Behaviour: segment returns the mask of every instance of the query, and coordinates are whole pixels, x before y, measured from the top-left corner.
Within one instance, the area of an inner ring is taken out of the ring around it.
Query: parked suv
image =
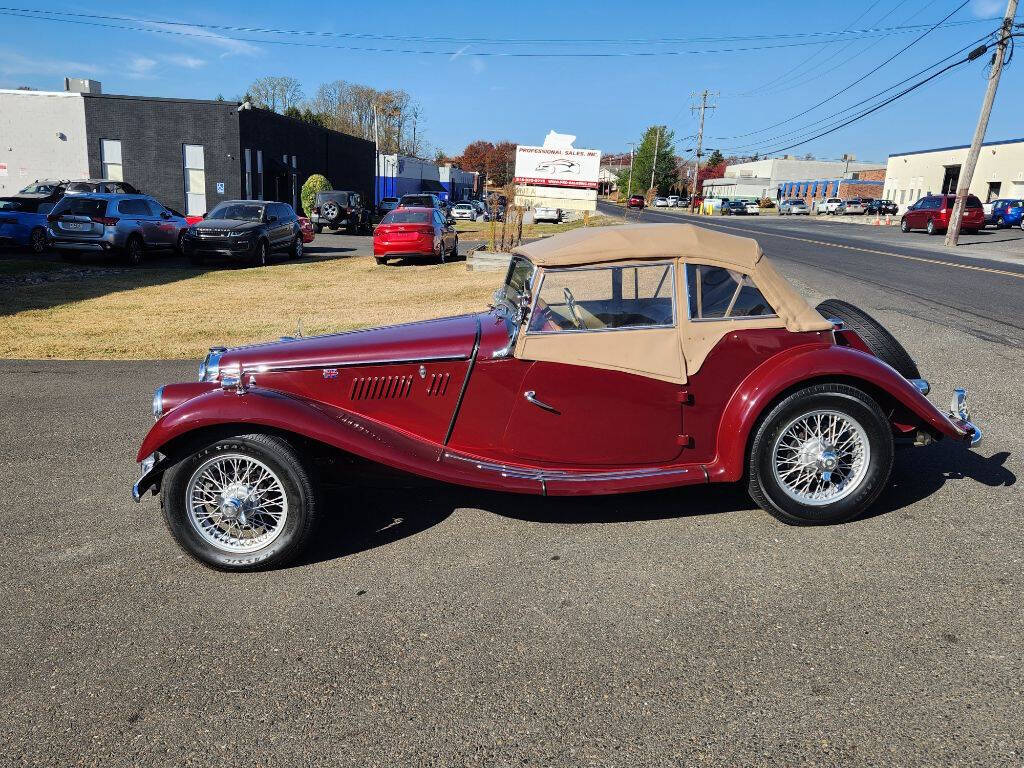
[[[420,207],[435,208],[433,209],[444,210],[446,205],[436,195],[425,193],[419,193],[417,194],[407,194],[402,196],[399,202],[399,208]]]
[[[814,210],[817,215],[826,214],[835,214],[842,202],[842,199],[837,197],[831,197],[824,200],[818,201],[813,204]]]
[[[866,206],[866,213],[871,214],[894,214],[898,213],[898,205],[893,201],[885,199],[874,199]]]
[[[315,232],[319,234],[325,227],[334,230],[345,229],[348,234],[368,233],[371,228],[370,212],[363,206],[361,194],[351,191],[329,190],[317,194],[312,214],[310,218]]]
[[[399,198],[395,197],[382,197],[378,205],[378,216],[382,218],[389,212],[399,206]]]
[[[901,231],[906,232],[916,229],[924,229],[930,235],[947,229],[955,200],[956,195],[929,195],[920,199],[908,208],[901,220]],[[969,195],[966,200],[961,226],[963,233],[974,234],[984,227],[985,217],[981,202],[975,195]]]
[[[627,204],[627,208],[643,209],[646,205],[645,198],[641,195],[633,195],[629,197]]]
[[[252,200],[233,200],[219,203],[203,220],[188,228],[183,238],[183,250],[193,262],[199,264],[211,256],[247,261],[257,266],[266,266],[274,252],[287,252],[291,258],[300,258],[303,252],[303,241],[300,224],[297,216],[289,204],[277,202]]]
[[[121,255],[130,265],[138,265],[143,259],[146,251],[181,249],[183,234],[187,226],[184,218],[166,208],[152,197],[135,194],[69,194],[62,198],[47,217],[47,238],[51,247],[73,257],[85,251]]]

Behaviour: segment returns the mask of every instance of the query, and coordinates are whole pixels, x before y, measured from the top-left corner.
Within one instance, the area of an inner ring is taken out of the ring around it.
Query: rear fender
[[[853,347],[833,346],[802,346],[783,351],[761,364],[742,381],[725,407],[719,426],[717,438],[717,458],[706,467],[711,481],[733,482],[739,480],[745,471],[746,449],[760,417],[784,393],[802,384],[810,385],[830,381],[840,381],[855,386],[860,382],[869,391],[881,391],[920,420],[921,424],[934,434],[962,441],[969,440],[969,434],[937,408],[910,382],[878,358]]]

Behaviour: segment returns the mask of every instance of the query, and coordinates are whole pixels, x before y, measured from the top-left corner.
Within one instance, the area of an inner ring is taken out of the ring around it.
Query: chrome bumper
[[[140,463],[141,475],[138,481],[134,484],[132,492],[133,499],[139,503],[143,494],[152,487],[156,486],[157,482],[164,471],[162,467],[158,468],[158,454],[151,454]]]
[[[970,439],[970,444],[972,448],[980,444],[982,439],[982,431],[972,422],[969,410],[967,404],[967,392],[966,388],[956,388],[952,396],[949,414],[951,418],[957,419],[961,422],[963,427],[972,431],[972,435]]]

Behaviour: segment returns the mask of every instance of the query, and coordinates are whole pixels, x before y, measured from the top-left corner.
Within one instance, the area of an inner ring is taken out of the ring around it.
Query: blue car
[[[47,249],[47,215],[52,211],[55,202],[45,202],[37,205],[17,200],[0,200],[0,244],[29,248],[34,254],[42,254]]]
[[[997,228],[1008,227],[1016,225],[1024,229],[1024,200],[1018,199],[1001,199],[994,201],[990,218],[990,222],[994,224]]]

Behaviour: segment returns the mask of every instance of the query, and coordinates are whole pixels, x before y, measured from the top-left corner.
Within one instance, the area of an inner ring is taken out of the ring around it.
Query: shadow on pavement
[[[420,533],[446,520],[456,509],[469,508],[524,521],[559,524],[593,524],[633,522],[685,518],[754,509],[744,483],[693,486],[650,492],[588,497],[547,497],[494,492],[441,484],[404,475],[386,486],[335,486],[326,490],[317,542],[294,567],[339,558],[380,547]],[[900,510],[933,495],[949,480],[969,479],[991,488],[1015,485],[1017,477],[1004,466],[1011,453],[1003,451],[987,457],[948,442],[926,447],[898,451],[889,487],[866,514],[848,525]]]

